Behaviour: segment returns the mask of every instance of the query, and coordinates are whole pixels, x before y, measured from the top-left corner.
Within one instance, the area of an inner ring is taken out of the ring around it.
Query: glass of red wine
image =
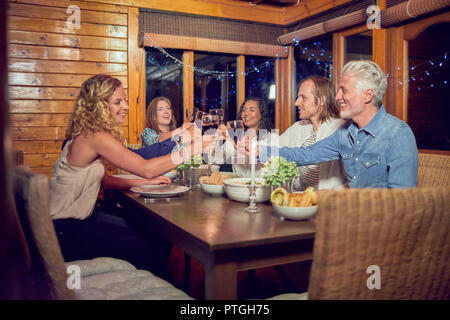
[[[212,122],[211,115],[209,114],[204,113],[202,116],[202,135],[206,134],[210,134],[212,132],[208,132],[210,128],[211,129]]]

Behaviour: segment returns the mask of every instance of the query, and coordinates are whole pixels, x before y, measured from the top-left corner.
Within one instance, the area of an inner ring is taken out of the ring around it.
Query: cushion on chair
[[[191,300],[192,298],[180,290],[175,288],[173,285],[145,270],[137,270],[134,266],[123,260],[112,258],[98,258],[91,260],[79,260],[70,262],[65,265],[70,266],[77,265],[81,270],[80,289],[75,289],[75,295],[77,299],[84,300],[153,300]]]
[[[114,271],[133,271],[137,269],[134,266],[128,262],[124,260],[114,258],[106,257],[102,257],[89,260],[77,260],[66,263],[66,267],[73,265],[80,267],[81,277],[85,277]]]

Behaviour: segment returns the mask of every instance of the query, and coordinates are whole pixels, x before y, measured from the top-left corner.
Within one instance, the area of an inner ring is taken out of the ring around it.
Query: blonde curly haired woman
[[[175,168],[185,160],[182,155],[185,149],[193,152],[193,140],[188,137],[193,135],[193,131],[182,137],[185,147],[170,153],[175,142],[171,141],[153,146],[150,153],[146,150],[148,160],[126,148],[126,142],[122,135],[120,125],[125,122],[128,109],[124,89],[119,80],[107,75],[95,75],[82,84],[66,134],[67,141],[55,166],[50,180],[51,202],[51,213],[64,257],[67,261],[105,256],[115,257],[129,261],[139,268],[150,270],[161,275],[170,252],[170,244],[158,236],[143,238],[132,228],[126,220],[99,210],[95,205],[101,185],[105,189],[123,189],[146,184],[163,184],[170,183],[170,179],[161,175]],[[123,179],[108,175],[104,170],[103,158],[120,168],[145,178],[146,179]]]

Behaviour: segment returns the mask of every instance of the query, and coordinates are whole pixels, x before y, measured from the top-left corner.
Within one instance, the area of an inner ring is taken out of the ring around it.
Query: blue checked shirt
[[[308,147],[300,148],[294,148],[284,147],[280,149],[261,145],[260,156],[261,163],[268,161],[271,155],[279,155],[300,165],[316,164],[341,158],[343,162],[348,185],[353,188],[402,188],[413,187],[417,186],[418,152],[414,135],[407,124],[386,112],[382,105],[379,110],[371,121],[365,127],[360,129],[351,121],[338,128],[334,134]]]

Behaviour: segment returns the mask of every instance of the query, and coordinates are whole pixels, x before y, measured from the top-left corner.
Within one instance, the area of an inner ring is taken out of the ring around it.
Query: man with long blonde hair
[[[279,144],[283,147],[304,147],[312,145],[334,133],[345,121],[339,118],[339,111],[337,107],[334,95],[334,89],[331,80],[321,76],[310,76],[301,81],[299,87],[295,105],[298,109],[300,121],[296,122],[285,131],[279,138]],[[345,182],[345,177],[342,164],[340,160],[334,160],[324,163],[311,165],[299,166],[300,175],[294,184],[294,188],[298,190],[304,190],[308,187],[313,187],[316,189],[338,189],[343,187]]]

